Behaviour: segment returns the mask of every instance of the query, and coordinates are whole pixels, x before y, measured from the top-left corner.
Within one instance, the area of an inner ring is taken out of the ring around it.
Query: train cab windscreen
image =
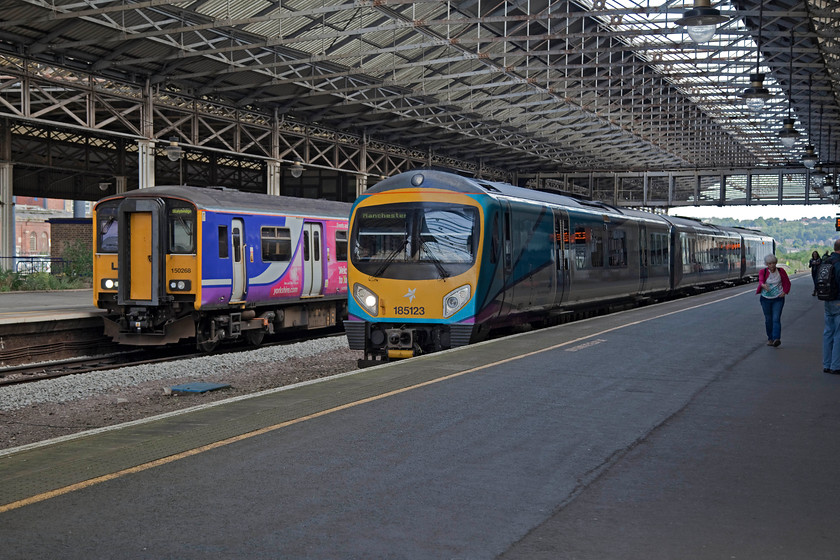
[[[97,245],[96,250],[101,253],[117,253],[118,249],[118,223],[117,219],[120,200],[101,203],[96,209],[97,221]]]
[[[410,203],[406,204],[362,207],[357,210],[352,233],[352,263],[362,272],[373,276],[400,279],[425,279],[444,278],[465,272],[474,264],[477,249],[479,218],[477,208],[469,206],[434,203]]]
[[[173,201],[169,204],[168,213],[168,220],[169,252],[174,254],[195,253],[195,209],[191,206]]]

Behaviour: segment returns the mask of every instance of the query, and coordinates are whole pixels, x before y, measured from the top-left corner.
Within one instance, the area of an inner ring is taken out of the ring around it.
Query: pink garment
[[[786,294],[790,293],[791,284],[788,276],[785,270],[781,267],[777,267],[777,271],[779,272],[781,279],[783,292]],[[759,273],[759,283],[755,293],[760,295],[761,289],[761,285],[764,284],[768,274],[768,269],[764,267]]]

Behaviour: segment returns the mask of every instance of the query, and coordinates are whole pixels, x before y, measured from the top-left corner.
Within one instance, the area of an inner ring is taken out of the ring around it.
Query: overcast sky
[[[669,210],[669,215],[685,216],[703,219],[710,218],[733,218],[742,220],[749,219],[754,219],[759,217],[792,220],[808,217],[828,217],[833,218],[840,213],[840,206],[828,204],[820,204],[816,205],[778,205],[756,206],[725,206],[679,207]]]

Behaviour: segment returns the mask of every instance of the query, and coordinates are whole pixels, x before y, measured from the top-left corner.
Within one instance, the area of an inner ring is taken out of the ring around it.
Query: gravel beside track
[[[69,376],[19,385],[0,387],[0,450],[77,432],[121,423],[210,402],[354,370],[362,352],[350,350],[345,336],[336,336],[287,345],[266,347],[244,352],[214,355],[180,361],[136,366]],[[173,385],[197,381],[231,384],[230,388],[199,394],[170,394],[168,388]]]

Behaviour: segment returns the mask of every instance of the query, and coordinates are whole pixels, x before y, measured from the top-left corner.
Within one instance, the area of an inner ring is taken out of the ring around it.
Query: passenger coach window
[[[120,201],[115,201],[111,203],[104,203],[98,206],[96,210],[97,218],[97,248],[99,252],[106,253],[116,253],[118,250],[118,229],[117,214],[118,206]]]
[[[190,207],[171,207],[169,210],[168,219],[169,249],[170,253],[177,253],[181,254],[194,252],[195,210]]]
[[[668,247],[668,238],[666,234],[655,233],[651,235],[651,265],[666,265],[668,261],[667,255]]]
[[[229,258],[228,230],[227,226],[218,226],[218,233],[219,239],[218,238],[219,259],[225,259]]]
[[[347,230],[337,230],[335,233],[336,261],[347,261],[348,251],[348,234]]]
[[[261,245],[262,259],[265,262],[278,261],[290,261],[292,254],[290,228],[270,227],[263,227],[261,230]]]
[[[612,231],[609,241],[609,265],[612,267],[623,267],[627,266],[626,234],[624,231]]]

